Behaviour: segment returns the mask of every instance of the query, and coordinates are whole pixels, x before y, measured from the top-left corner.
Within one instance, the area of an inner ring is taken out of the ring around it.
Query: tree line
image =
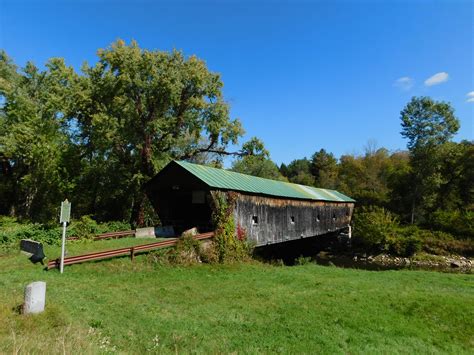
[[[98,221],[127,220],[134,226],[153,224],[157,219],[143,191],[144,184],[171,160],[175,158],[222,167],[223,156],[235,155],[232,170],[259,176],[313,186],[338,190],[356,199],[358,206],[377,206],[386,208],[399,216],[402,222],[428,225],[440,214],[460,215],[473,214],[474,178],[474,143],[470,141],[455,142],[451,139],[459,129],[459,121],[449,103],[435,101],[428,97],[414,97],[400,113],[401,133],[407,140],[407,151],[392,152],[369,143],[363,155],[344,155],[338,158],[323,149],[278,167],[270,158],[270,154],[258,137],[246,142],[239,151],[231,152],[227,150],[230,144],[236,144],[244,132],[240,121],[230,117],[228,104],[222,94],[223,83],[219,75],[208,70],[204,62],[195,56],[186,56],[178,51],[152,51],[141,49],[135,41],[127,44],[119,39],[109,47],[98,51],[98,62],[94,65],[84,64],[79,72],[66,64],[62,58],[51,58],[42,70],[30,62],[20,69],[3,50],[0,54],[0,214],[41,222],[55,220],[59,202],[66,197],[73,201],[75,216],[90,215]]]

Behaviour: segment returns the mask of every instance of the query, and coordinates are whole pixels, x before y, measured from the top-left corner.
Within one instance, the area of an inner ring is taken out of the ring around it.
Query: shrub
[[[45,244],[54,245],[60,245],[61,242],[62,228],[59,224],[44,224],[21,222],[14,218],[5,216],[0,216],[0,247],[3,249],[10,249],[18,246],[20,239],[31,239]],[[96,234],[115,231],[130,230],[130,225],[123,222],[110,222],[99,224],[87,215],[78,220],[73,220],[68,229],[67,236],[79,236],[82,240],[86,240]]]
[[[422,244],[423,242],[423,250],[426,252],[431,254],[442,255],[456,254],[465,256],[470,257],[474,256],[474,241],[471,239],[461,240],[457,239],[449,233],[438,231],[430,232],[428,231],[423,234]]]
[[[114,221],[101,223],[97,223],[94,219],[87,215],[82,217],[78,220],[73,220],[68,228],[68,236],[73,236],[83,240],[92,239],[95,235],[105,233],[119,231],[123,231],[130,230],[130,224],[125,222],[119,221]]]
[[[455,237],[459,239],[463,239],[474,238],[474,211],[462,211],[458,210],[452,211],[438,210],[432,214],[430,220],[430,226],[432,228],[450,233]]]
[[[411,256],[418,252],[422,250],[422,241],[416,233],[413,232],[418,228],[404,227],[399,227],[395,235],[387,239],[386,247],[390,254],[407,257]]]
[[[354,223],[353,244],[357,247],[361,247],[370,251],[381,251],[386,250],[386,245],[387,241],[396,238],[396,233],[399,226],[398,219],[391,213],[383,208],[375,206],[363,207],[354,215]]]
[[[61,238],[61,230],[58,226],[53,227],[34,223],[20,223],[15,218],[3,216],[0,216],[0,244],[4,250],[5,249],[16,247],[21,239],[30,239],[47,244],[60,244]]]
[[[85,215],[87,216],[83,216],[78,220],[74,220],[72,221],[68,230],[68,235],[77,237],[80,239],[92,239],[93,235],[99,234],[99,228],[97,222],[90,217],[91,216]]]
[[[173,264],[188,265],[194,264],[201,261],[200,254],[201,247],[200,246],[201,242],[195,239],[191,234],[184,234],[178,241],[172,253],[170,253],[170,260]]]
[[[399,244],[395,242],[390,244],[392,253],[405,256],[410,256],[419,251],[423,251],[430,254],[441,255],[457,254],[460,255],[470,256],[474,255],[474,241],[470,240],[458,240],[452,235],[448,233],[440,231],[433,231],[425,229],[421,229],[416,226],[408,226],[399,228],[397,240],[403,241]]]

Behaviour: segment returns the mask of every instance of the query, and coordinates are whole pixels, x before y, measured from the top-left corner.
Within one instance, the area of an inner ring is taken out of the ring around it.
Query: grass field
[[[393,353],[474,353],[474,276],[417,271],[390,271],[378,272],[318,266],[314,264],[290,267],[258,263],[220,266],[201,265],[185,267],[160,266],[149,262],[145,255],[139,256],[132,262],[127,258],[69,266],[61,276],[56,270],[45,272],[41,266],[31,264],[23,254],[11,253],[0,257],[0,353],[141,353],[145,352],[168,353]],[[41,315],[25,316],[17,314],[17,307],[22,303],[24,286],[30,282],[40,280],[47,281],[47,310]],[[70,244],[69,255],[91,250],[125,246],[138,241],[126,239],[83,244]],[[47,247],[47,256],[59,256],[59,247]]]

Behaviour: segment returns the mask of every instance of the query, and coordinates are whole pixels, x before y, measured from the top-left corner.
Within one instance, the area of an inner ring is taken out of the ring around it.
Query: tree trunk
[[[412,201],[411,214],[411,224],[414,224],[415,218],[415,199],[414,197]]]
[[[143,227],[145,223],[145,202],[146,196],[143,185],[139,187],[139,191],[135,197],[132,209],[131,218],[131,224],[133,228]],[[153,174],[152,155],[152,142],[151,137],[148,133],[144,133],[144,139],[141,151],[141,155],[140,170],[143,176],[151,178]]]
[[[130,221],[133,230],[134,229],[139,228],[144,226],[145,222],[145,209],[144,211],[145,194],[143,191],[139,191],[136,196],[133,203]]]

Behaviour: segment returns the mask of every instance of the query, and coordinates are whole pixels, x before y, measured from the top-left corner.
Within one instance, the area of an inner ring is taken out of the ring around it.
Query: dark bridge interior
[[[212,214],[210,206],[210,196],[208,186],[203,183],[191,174],[182,170],[174,165],[169,165],[147,184],[146,191],[151,203],[157,212],[163,226],[172,225],[177,235],[190,228],[197,227],[200,232],[207,232],[213,230],[212,223]]]

